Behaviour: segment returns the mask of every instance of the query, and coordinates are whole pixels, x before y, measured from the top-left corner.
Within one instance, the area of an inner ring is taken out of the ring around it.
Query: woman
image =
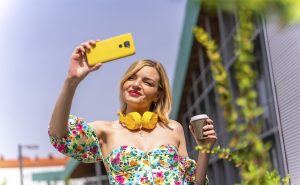
[[[95,41],[87,41],[75,49],[72,55],[68,73],[61,92],[54,109],[50,123],[49,132],[51,143],[61,152],[80,161],[87,162],[94,162],[99,160],[103,160],[111,184],[207,184],[206,171],[209,158],[208,154],[199,153],[197,162],[189,158],[186,147],[184,132],[180,123],[169,119],[168,115],[171,107],[171,94],[168,79],[165,71],[163,67],[160,63],[148,60],[143,60],[133,63],[126,72],[120,84],[120,90],[121,110],[119,114],[119,120],[115,121],[96,121],[88,124],[82,119],[69,114],[73,97],[78,84],[91,72],[99,69],[103,64],[98,64],[92,67],[87,65],[85,52],[95,46]],[[198,144],[209,144],[212,148],[217,139],[212,120],[207,119],[207,125],[203,127],[207,139],[201,141],[197,141]],[[190,130],[195,138],[193,130],[190,126]]]

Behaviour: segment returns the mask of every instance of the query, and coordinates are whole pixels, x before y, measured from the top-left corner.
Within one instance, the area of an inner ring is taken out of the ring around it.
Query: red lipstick
[[[128,91],[131,96],[141,96],[141,93],[139,91],[131,90],[129,91]]]

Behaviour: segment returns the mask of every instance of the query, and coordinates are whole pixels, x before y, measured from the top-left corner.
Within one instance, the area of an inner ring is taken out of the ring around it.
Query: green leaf
[[[242,107],[245,107],[247,105],[247,101],[246,98],[240,97],[236,99],[236,104]]]

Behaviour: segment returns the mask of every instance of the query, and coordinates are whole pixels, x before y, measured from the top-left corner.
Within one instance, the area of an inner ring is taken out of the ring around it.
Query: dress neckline
[[[129,148],[134,150],[140,153],[147,154],[153,153],[154,152],[158,150],[160,150],[165,147],[166,148],[168,147],[174,149],[177,154],[178,152],[178,148],[171,144],[162,144],[150,150],[146,151],[140,149],[134,146],[126,145],[121,145],[112,150],[112,151],[103,159],[108,160],[110,156],[114,154],[114,153],[122,148],[125,149]]]

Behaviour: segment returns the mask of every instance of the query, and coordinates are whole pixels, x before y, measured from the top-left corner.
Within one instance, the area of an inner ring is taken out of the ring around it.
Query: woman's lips
[[[141,96],[141,93],[137,91],[129,91],[130,96]]]

